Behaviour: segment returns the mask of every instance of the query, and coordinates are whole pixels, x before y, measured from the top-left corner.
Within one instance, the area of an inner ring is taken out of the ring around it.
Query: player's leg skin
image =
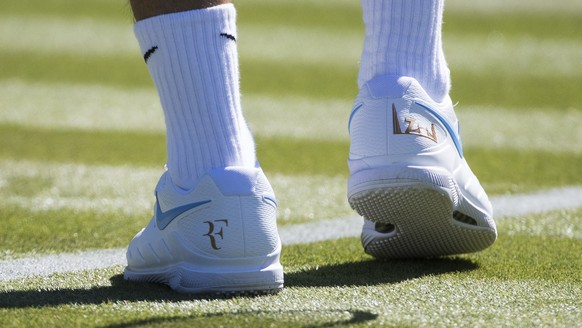
[[[131,0],[130,4],[136,20],[134,30],[145,62],[158,92],[164,113],[167,139],[167,169],[162,175],[155,189],[156,200],[153,217],[147,226],[134,237],[127,250],[127,266],[124,273],[125,279],[138,282],[155,282],[169,285],[174,290],[191,293],[267,293],[277,291],[283,287],[283,270],[279,260],[281,245],[276,225],[276,212],[277,204],[273,190],[257,162],[253,138],[242,113],[240,98],[236,19],[236,9],[229,1]]]
[[[365,219],[362,234],[362,243],[366,252],[378,258],[397,258],[430,257],[479,251],[491,245],[497,236],[491,205],[485,192],[465,160],[460,138],[460,127],[449,95],[450,77],[442,46],[441,33],[444,5],[444,0],[427,1],[421,0],[362,0],[363,15],[366,32],[358,79],[359,91],[349,119],[350,139],[348,197],[350,205]]]

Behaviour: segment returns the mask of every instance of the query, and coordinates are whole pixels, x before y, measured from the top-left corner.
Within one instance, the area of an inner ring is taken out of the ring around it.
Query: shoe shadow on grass
[[[381,261],[366,259],[359,261],[329,265],[288,272],[285,276],[285,285],[290,288],[339,286],[362,286],[394,284],[419,277],[474,270],[478,268],[477,264],[469,260],[458,258],[438,258],[427,260],[415,260]],[[16,290],[0,291],[0,309],[14,309],[48,307],[57,307],[65,305],[102,305],[110,303],[143,301],[160,303],[218,299],[208,295],[178,294],[162,284],[131,283],[124,280],[120,273],[110,278],[111,286],[95,286],[87,289],[77,288],[59,288],[27,290]],[[291,310],[283,308],[277,310],[261,310],[251,309],[247,311],[199,313],[183,316],[164,316],[138,320],[121,321],[107,327],[135,327],[165,324],[204,326],[218,322],[225,325],[230,325],[242,322],[251,322],[255,325],[266,326],[295,326],[326,327],[370,323],[376,320],[378,315],[372,312],[348,309]]]
[[[443,258],[425,259],[395,260],[367,260],[322,266],[285,274],[285,286],[290,287],[322,287],[345,286],[369,286],[383,284],[393,284],[425,276],[438,275],[449,273],[471,271],[478,268],[478,264],[470,260],[456,257],[441,257]]]
[[[290,288],[344,286],[366,286],[386,284],[393,284],[425,276],[476,270],[479,266],[470,260],[459,258],[438,258],[427,260],[413,260],[381,261],[366,259],[359,261],[322,266],[286,273],[285,278],[285,285]],[[200,300],[209,300],[221,298],[211,295],[178,294],[164,285],[156,284],[134,283],[125,281],[122,275],[118,274],[110,278],[111,286],[95,286],[87,289],[77,288],[55,288],[45,289],[0,291],[0,309],[39,307],[54,307],[73,304],[100,304],[125,301],[132,302],[142,301],[159,302],[174,302]]]
[[[46,308],[77,305],[103,305],[121,302],[131,302],[174,303],[186,301],[203,301],[220,299],[221,297],[205,295],[179,294],[162,284],[134,283],[125,281],[122,274],[117,274],[110,278],[111,286],[97,286],[86,289],[60,288],[41,290],[0,291],[0,309]],[[198,311],[190,315],[172,316],[164,315],[143,319],[130,319],[126,321],[122,319],[115,323],[103,327],[113,328],[151,326],[156,326],[160,324],[183,326],[216,326],[217,322],[219,326],[238,326],[241,322],[250,323],[250,326],[285,326],[294,327],[300,325],[306,327],[326,327],[358,324],[375,321],[378,315],[368,311],[349,309],[322,309],[292,310],[285,306],[279,309],[270,310],[253,309],[202,313]],[[270,297],[270,295],[246,296],[248,298]]]
[[[186,300],[203,299],[194,295],[180,294],[172,291],[169,287],[160,284],[140,283],[141,284],[128,282],[123,279],[123,274],[117,274],[110,278],[111,286],[93,286],[87,289],[79,288],[61,288],[52,285],[45,289],[17,290],[0,291],[0,309],[39,307],[54,307],[71,304],[101,304],[120,301],[127,301],[131,302],[144,301],[177,302]]]

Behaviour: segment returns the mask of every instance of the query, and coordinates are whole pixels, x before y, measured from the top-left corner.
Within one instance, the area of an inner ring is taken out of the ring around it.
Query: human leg
[[[232,0],[193,0],[189,1],[179,0],[170,0],[166,1],[152,0],[130,0],[130,5],[136,21],[143,20],[152,17],[161,15],[174,13],[207,8],[217,6],[223,4],[232,3]]]
[[[459,135],[459,126],[448,91],[450,87],[449,74],[442,49],[441,30],[444,1],[390,0],[384,1],[362,0],[366,34],[359,75],[360,90],[350,117],[349,127],[351,140],[349,162],[351,176],[348,183],[348,198],[352,207],[365,218],[362,240],[366,252],[381,258],[427,257],[478,251],[491,245],[496,238],[496,229],[492,217],[492,208],[485,192],[465,161]]]
[[[236,14],[234,6],[223,1],[132,0],[131,4],[137,21],[134,28],[142,53],[160,97],[166,124],[168,160],[166,170],[155,189],[156,205],[151,223],[132,240],[127,252],[128,264],[124,277],[129,280],[159,282],[167,284],[178,291],[198,293],[213,292],[268,292],[280,289],[283,284],[283,272],[279,260],[281,246],[276,227],[276,202],[272,188],[257,163],[253,138],[242,113],[240,98],[237,43]]]

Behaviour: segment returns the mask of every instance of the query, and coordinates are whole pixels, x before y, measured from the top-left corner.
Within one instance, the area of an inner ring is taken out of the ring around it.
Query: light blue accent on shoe
[[[271,196],[265,196],[267,195],[263,196],[263,199],[267,202],[272,203],[272,205],[276,208],[278,206],[277,202],[275,198]]]
[[[181,214],[185,212],[211,202],[211,200],[207,200],[188,204],[177,207],[164,212],[163,213],[161,209],[156,195],[156,202],[155,215],[157,226],[160,230],[164,229],[177,217]]]
[[[363,107],[363,103],[358,105],[352,110],[352,111],[349,118],[348,125],[348,134],[350,133],[350,129],[351,123],[353,118],[356,113],[357,112]]]
[[[463,158],[463,153],[461,141],[459,137],[459,135],[455,130],[450,124],[447,119],[442,116],[435,110],[424,104],[417,101],[414,102],[428,111],[436,117],[444,126],[451,137],[457,150],[460,157]]]

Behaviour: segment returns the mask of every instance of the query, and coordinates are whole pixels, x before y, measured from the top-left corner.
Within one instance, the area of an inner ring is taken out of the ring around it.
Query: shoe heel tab
[[[414,82],[419,83],[416,80],[410,77],[394,75],[382,75],[373,78],[365,84],[371,97],[376,99],[389,97],[392,98],[398,98],[403,96]]]
[[[223,195],[227,196],[252,194],[254,192],[259,179],[263,174],[261,169],[242,167],[225,167],[227,168],[214,169],[210,171],[209,175],[212,179]]]
[[[154,195],[165,188],[168,184],[168,183],[173,186],[174,186],[173,181],[172,183],[171,178],[169,173],[166,169],[162,174],[158,181],[154,190]]]

